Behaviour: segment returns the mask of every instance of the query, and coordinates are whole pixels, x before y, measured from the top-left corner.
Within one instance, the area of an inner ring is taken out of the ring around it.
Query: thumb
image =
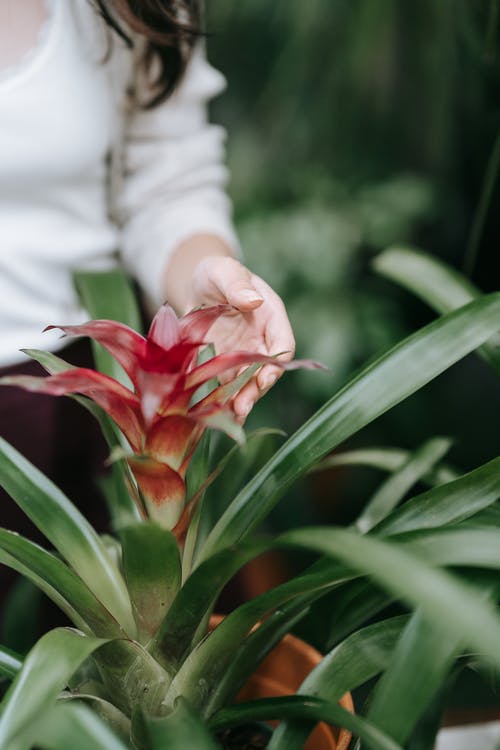
[[[222,295],[226,298],[227,302],[242,312],[248,312],[259,307],[264,301],[263,296],[258,292],[253,283],[250,271],[234,259],[231,263],[224,264],[219,270],[214,281]]]

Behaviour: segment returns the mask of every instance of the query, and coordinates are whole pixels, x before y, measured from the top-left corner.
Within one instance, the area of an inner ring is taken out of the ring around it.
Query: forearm
[[[165,298],[179,314],[185,314],[191,307],[190,293],[190,284],[195,269],[199,262],[208,256],[234,257],[234,252],[226,242],[216,235],[199,233],[192,236],[180,243],[170,255],[164,274],[164,282]]]

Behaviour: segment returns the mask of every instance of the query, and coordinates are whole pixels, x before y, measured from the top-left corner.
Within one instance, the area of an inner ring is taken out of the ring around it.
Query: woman
[[[0,0],[0,366],[5,371],[31,372],[32,364],[21,363],[20,347],[58,349],[66,342],[40,331],[48,324],[74,324],[86,320],[71,283],[74,269],[99,269],[114,265],[118,259],[137,280],[152,309],[167,299],[180,314],[201,304],[230,303],[236,312],[220,320],[211,332],[218,351],[248,349],[293,357],[294,339],[283,304],[271,288],[237,261],[237,242],[230,221],[230,206],[224,191],[223,130],[206,122],[206,101],[223,89],[224,79],[205,62],[199,39],[199,0]],[[61,408],[61,401],[5,388],[0,394],[1,433],[59,483],[78,502],[89,504],[88,465],[93,461],[89,431],[70,403]],[[267,366],[234,398],[234,413],[243,421],[255,402],[281,374],[278,368]],[[83,365],[89,352],[79,343],[64,354]],[[21,517],[9,524],[21,529]]]
[[[143,2],[72,0],[1,0],[0,65],[2,70],[0,105],[0,317],[2,324],[0,365],[15,363],[19,346],[60,346],[58,341],[39,334],[46,323],[74,323],[83,318],[70,280],[73,268],[96,268],[111,264],[117,251],[154,306],[167,298],[180,313],[200,304],[228,301],[243,313],[221,322],[215,333],[218,348],[256,348],[272,353],[293,350],[293,337],[282,303],[272,290],[235,260],[237,244],[230,222],[228,201],[224,193],[225,170],[221,163],[223,132],[205,121],[205,102],[223,88],[223,78],[207,65],[197,42],[199,0],[147,0]],[[268,365],[237,398],[233,408],[241,418],[281,372]]]

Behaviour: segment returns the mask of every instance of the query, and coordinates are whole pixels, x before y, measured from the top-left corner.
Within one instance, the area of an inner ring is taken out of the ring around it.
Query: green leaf
[[[130,601],[122,576],[111,560],[101,540],[86,519],[54,484],[26,459],[4,440],[0,438],[0,484],[39,529],[51,542],[101,602],[106,602],[106,607],[127,633],[133,636],[135,628]]]
[[[407,750],[434,750],[438,732],[441,727],[444,713],[449,702],[449,694],[458,674],[461,670],[461,666],[458,664],[444,680],[443,683],[421,716],[407,744]]]
[[[233,658],[227,667],[213,696],[213,704],[221,707],[232,703],[240,690],[255,672],[257,664],[261,664],[266,657],[282,639],[292,630],[294,626],[307,612],[307,608],[302,603],[298,606],[294,606],[293,600],[272,613],[248,634],[234,654]]]
[[[399,616],[369,626],[353,634],[334,649],[314,668],[297,691],[302,695],[326,700],[333,704],[337,703],[346,692],[354,690],[387,669],[395,646],[408,620],[408,616]],[[312,727],[291,721],[282,723],[274,733],[269,749],[301,750]]]
[[[411,452],[403,449],[390,447],[374,447],[336,453],[326,458],[311,469],[309,473],[315,473],[338,467],[351,465],[370,467],[390,472],[394,472],[402,468],[411,456]],[[442,464],[421,477],[422,481],[431,486],[442,484],[454,480],[458,475],[456,471],[447,465]]]
[[[391,599],[386,592],[375,586],[369,581],[363,579],[348,582],[330,595],[326,607],[330,612],[328,619],[325,625],[326,634],[324,638],[325,648],[330,649],[339,644],[346,637],[391,603]],[[323,602],[319,602],[319,606],[323,612]]]
[[[22,666],[22,660],[20,656],[10,649],[4,646],[0,646],[0,674],[9,678],[14,678],[21,668]]]
[[[183,580],[187,579],[191,571],[193,558],[199,539],[200,525],[204,508],[203,501],[205,493],[229,466],[231,470],[231,481],[237,479],[238,471],[241,467],[242,459],[247,463],[249,454],[253,457],[256,443],[257,451],[263,440],[267,440],[270,436],[283,435],[282,431],[271,428],[261,428],[248,435],[244,445],[236,444],[224,453],[211,473],[208,474],[208,463],[204,468],[204,481],[198,486],[197,493],[199,497],[195,499],[198,504],[189,526],[182,562],[183,570]],[[217,489],[218,496],[225,492],[226,486],[224,482]],[[190,502],[194,497],[190,495]],[[200,468],[199,472],[201,476],[202,469]],[[205,437],[210,433],[205,433]]]
[[[41,350],[33,349],[22,349],[21,351],[34,360],[41,364],[44,369],[50,374],[55,374],[65,372],[71,369],[75,369],[73,365],[72,365],[53,353]]]
[[[16,561],[20,564],[12,567],[25,574],[29,571],[30,579],[35,582],[44,581],[43,589],[47,595],[51,596],[52,591],[56,591],[70,606],[79,616],[74,624],[80,627],[83,620],[86,625],[95,635],[103,637],[125,637],[125,633],[102,603],[95,596],[81,579],[66,565],[59,559],[39,546],[16,533],[0,528],[0,561],[8,565],[11,561]],[[56,597],[56,603],[60,603],[60,598]],[[2,558],[2,551],[8,554]]]
[[[121,533],[124,573],[131,599],[141,642],[147,642],[153,637],[170,606],[180,586],[181,578],[181,565],[177,541],[172,533],[151,522],[141,522],[123,529]]]
[[[167,674],[157,661],[153,659],[141,644],[135,641],[118,639],[114,639],[102,647],[93,657],[99,669],[100,676],[106,687],[108,695],[112,696],[113,704],[129,717],[135,706],[143,706],[146,711],[156,714],[163,711],[163,699],[169,682]]]
[[[59,628],[49,632],[38,641],[28,655],[0,705],[0,747],[9,748],[11,742],[32,722],[43,715],[45,711],[51,708],[59,692],[64,688],[71,676],[84,660],[96,649],[104,644],[105,640],[85,636],[76,631],[66,628]]]
[[[0,549],[0,563],[21,574],[27,580],[32,583],[42,592],[47,595],[68,618],[74,625],[84,632],[87,632],[88,626],[86,622],[61,594],[58,590],[51,585],[46,580],[35,573],[31,568],[24,565],[17,559]]]
[[[409,456],[408,460],[389,477],[375,493],[356,521],[356,527],[363,532],[367,532],[386,517],[403,499],[407,493],[423,476],[427,475],[447,452],[451,446],[452,441],[446,438],[433,438],[425,443]]]
[[[354,551],[364,543],[363,538],[352,532],[327,529],[290,532],[280,537],[275,543],[294,546],[301,534],[314,533],[317,543],[314,550],[326,553],[325,545],[321,546],[321,536],[343,540],[339,550],[330,552],[361,575],[369,575],[391,592],[385,599],[377,594],[369,603],[377,612],[395,596],[419,605],[424,594],[422,580],[429,585],[428,599],[423,598],[431,612],[434,605],[443,622],[448,622],[448,610],[440,608],[441,599],[433,590],[443,591],[443,604],[449,598],[456,609],[459,596],[472,596],[472,607],[476,606],[477,593],[466,585],[460,584],[443,572],[430,567],[426,561],[436,563],[498,568],[500,560],[498,533],[481,530],[464,530],[459,538],[453,539],[454,530],[450,531],[449,543],[445,533],[399,539],[397,545],[370,538],[364,555],[359,552],[359,560],[344,549],[351,544]],[[232,695],[241,672],[245,676],[245,666],[251,657],[251,637],[258,643],[255,654],[265,652],[265,638],[261,647],[259,636],[250,636],[248,652],[244,640],[253,625],[266,614],[290,602],[289,616],[294,617],[308,606],[322,591],[326,591],[351,577],[348,570],[330,564],[327,559],[322,559],[305,574],[243,605],[229,615],[209,637],[196,646],[186,659],[170,686],[166,701],[172,702],[178,694],[187,696],[190,702],[208,715]],[[208,570],[211,562],[216,569],[219,561],[218,554],[197,570]],[[367,613],[362,602],[360,616],[364,617]],[[488,626],[493,628],[491,611]],[[462,627],[470,627],[468,618]],[[172,639],[171,649],[175,647],[176,639]],[[277,627],[282,626],[279,613]],[[378,574],[375,562],[383,573]],[[383,564],[386,555],[388,562],[387,567]],[[490,646],[493,638],[490,631]],[[418,575],[420,565],[424,566]]]
[[[36,744],[43,750],[94,750],[130,750],[129,743],[125,744],[94,711],[81,704],[65,702],[57,705],[50,711],[45,719],[36,728]]]
[[[406,549],[424,559],[432,560],[433,564],[442,565],[467,566],[496,569],[500,568],[500,529],[450,528],[440,531],[421,533],[394,538],[397,543],[403,543]]]
[[[406,339],[367,367],[319,410],[310,420],[291,437],[245,488],[240,492],[211,532],[202,550],[202,558],[207,558],[215,551],[238,541],[252,532],[273,508],[288,487],[317,461],[360,429],[427,383],[481,344],[500,328],[500,294],[495,294],[480,299],[438,320]]]
[[[212,729],[216,731],[228,726],[232,726],[250,721],[259,720],[288,719],[292,718],[316,721],[324,721],[330,724],[344,727],[363,739],[367,746],[373,750],[403,750],[401,746],[392,739],[366,720],[347,711],[341,707],[320,699],[296,695],[283,698],[272,698],[244,703],[224,709],[214,716],[210,723]],[[287,750],[288,746],[275,744],[271,741],[269,748]]]
[[[500,654],[498,648],[500,640],[500,618],[495,608],[483,599],[478,590],[439,568],[432,567],[427,561],[401,546],[369,536],[360,536],[349,530],[330,528],[309,528],[285,533],[280,537],[280,541],[331,556],[361,573],[367,575],[394,595],[413,606],[420,608],[423,616],[432,624],[448,631],[450,638],[459,638],[468,646],[485,655],[495,667],[500,668]],[[477,555],[475,550],[469,550],[470,557]]]
[[[236,445],[228,448],[227,442],[219,432],[217,445],[219,449],[215,456],[215,461],[224,461],[226,455],[231,454],[228,470],[224,470],[213,484],[208,488],[200,516],[200,525],[194,559],[197,561],[205,539],[238,492],[250,478],[254,476],[276,451],[278,445],[278,441],[283,442],[282,438],[287,436],[280,430],[266,428],[253,431],[247,435],[247,440],[243,446]]]
[[[444,681],[460,648],[460,638],[451,634],[442,628],[429,623],[418,610],[413,614],[394,651],[391,663],[373,691],[367,718],[403,745],[407,742],[418,720]]]
[[[493,503],[500,497],[500,458],[496,458],[476,469],[460,477],[454,481],[423,493],[410,500],[381,522],[375,530],[377,534],[390,535],[426,528],[437,528],[447,524],[456,523],[472,516]]]
[[[170,714],[160,718],[152,718],[142,715],[134,717],[135,732],[140,734],[141,738],[146,738],[150,750],[184,750],[190,749],[195,750],[219,750],[220,746],[215,741],[206,727],[184,701],[179,699]]]
[[[448,313],[467,304],[481,295],[480,291],[466,278],[457,271],[436,258],[424,252],[408,248],[395,246],[386,250],[375,258],[373,265],[377,272],[403,286],[420,298],[436,311],[442,314]],[[494,337],[480,348],[480,354],[500,374],[500,354],[498,337]]]
[[[189,464],[186,477],[187,497],[192,498],[197,496],[196,507],[188,527],[182,557],[182,581],[186,579],[191,569],[198,538],[201,516],[205,493],[204,483],[210,472],[210,461],[212,440],[214,433],[206,430],[202,437]]]
[[[90,679],[82,682],[79,678],[79,671],[77,671],[69,684],[71,692],[65,692],[60,695],[60,699],[74,704],[76,702],[91,706],[93,710],[121,739],[128,742],[131,734],[131,722],[130,718],[112,703],[103,696],[107,696],[105,688],[102,682]],[[88,662],[82,666],[84,670],[87,665],[95,669],[95,664],[89,665]]]
[[[257,622],[266,615],[284,604],[303,594],[310,595],[317,591],[329,589],[352,577],[350,571],[341,566],[334,565],[327,560],[311,572],[301,575],[247,602],[232,612],[203,640],[189,653],[173,680],[166,697],[166,703],[172,705],[178,696],[185,696],[194,708],[203,712],[203,716],[209,716],[223,704],[234,687],[232,681],[226,677],[233,674],[230,668],[246,637]],[[235,551],[230,548],[226,553],[235,555]],[[206,562],[211,564],[215,557]]]
[[[172,605],[161,625],[155,638],[149,648],[150,652],[173,674],[188,652],[200,624],[210,612],[221,590],[242,566],[268,548],[268,542],[249,542],[239,547],[222,551],[198,567],[188,578],[176,596]]]
[[[82,303],[92,319],[109,319],[124,323],[135,330],[140,332],[142,328],[142,322],[133,287],[129,277],[120,268],[109,271],[99,272],[91,272],[79,271],[74,274],[74,281]],[[92,340],[92,345],[97,368],[102,372],[118,380],[130,388],[130,382],[120,365],[116,361],[102,346]]]

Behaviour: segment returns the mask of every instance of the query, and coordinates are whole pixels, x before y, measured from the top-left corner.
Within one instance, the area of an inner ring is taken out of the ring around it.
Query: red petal
[[[179,322],[173,309],[169,304],[164,304],[158,311],[153,319],[147,336],[148,340],[152,342],[163,349],[169,349],[173,346],[178,343],[181,337]]]
[[[46,377],[18,376],[8,376],[0,379],[0,384],[18,386],[30,391],[57,396],[78,393],[89,397],[105,410],[125,435],[134,451],[140,451],[144,432],[140,416],[139,401],[133,393],[112,378],[90,369],[84,368],[75,368],[67,371]]]
[[[81,325],[69,326],[48,326],[45,330],[58,328],[69,336],[88,336],[102,345],[119,363],[136,387],[136,371],[145,354],[146,346],[146,339],[129,327],[119,322],[108,320],[94,320]]]
[[[188,342],[181,342],[174,345],[169,350],[164,350],[152,341],[148,341],[145,354],[141,366],[144,371],[159,373],[175,373],[184,372],[192,362],[196,355],[199,347],[203,342],[194,343]]]
[[[256,363],[261,364],[271,364],[285,370],[292,370],[301,368],[312,369],[327,369],[321,364],[312,360],[294,360],[290,362],[284,362],[276,358],[259,353],[254,353],[241,351],[221,354],[211,359],[194,369],[187,375],[186,384],[188,388],[195,385],[200,385],[230,369]]]
[[[137,388],[139,392],[140,404],[145,423],[149,426],[153,423],[162,403],[171,395],[176,388],[180,377],[179,373],[174,374],[150,372],[139,370],[137,374],[138,378],[138,383]]]
[[[156,521],[162,526],[169,529],[174,528],[181,516],[185,500],[185,483],[178,473],[165,464],[149,459],[138,459],[130,458],[128,462],[135,477],[145,502],[149,517]]]
[[[197,422],[193,419],[180,415],[171,415],[157,421],[148,433],[145,448],[145,452],[159,462],[166,463],[178,472],[187,454],[191,452],[198,430]]]
[[[182,317],[179,321],[181,332],[181,338],[184,340],[204,342],[205,337],[208,331],[213,324],[221,315],[236,312],[235,308],[229,305],[216,305],[195,310]]]

